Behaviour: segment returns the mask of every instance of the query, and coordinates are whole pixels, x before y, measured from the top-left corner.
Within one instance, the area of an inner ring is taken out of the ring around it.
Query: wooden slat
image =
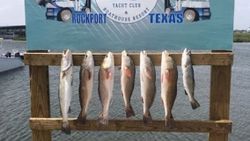
[[[211,69],[211,90],[210,99],[210,120],[227,120],[229,119],[230,105],[230,96],[231,76],[231,66],[212,66]],[[226,133],[210,133],[209,136],[209,141],[228,141],[228,134]]]
[[[232,52],[216,53],[206,52],[208,53],[204,53],[200,52],[202,53],[193,53],[192,56],[192,61],[194,65],[231,65],[233,61],[233,56]],[[26,65],[39,65],[37,66],[44,65],[60,65],[61,57],[61,53],[25,53],[24,56],[24,61]],[[161,62],[161,53],[148,53],[148,54],[151,58],[154,64],[154,65],[159,66]],[[74,65],[79,66],[81,63],[83,56],[84,58],[84,53],[73,53],[73,61]],[[103,59],[106,54],[104,53],[93,53],[96,66],[100,65]],[[181,63],[181,53],[171,53],[171,55],[179,66]],[[129,54],[134,61],[135,65],[139,65],[139,53],[129,53]],[[114,53],[115,63],[115,65],[119,66],[121,62],[121,53]]]
[[[71,118],[69,119],[70,127],[72,130],[76,130],[97,131],[148,131],[169,132],[207,132],[226,133],[231,132],[231,127],[232,125],[231,121],[226,120],[214,121],[175,121],[175,127],[170,129],[165,128],[164,123],[166,121],[153,121],[152,123],[148,124],[145,125],[142,120],[110,120],[108,126],[104,126],[97,124],[99,123],[95,120],[89,120],[85,123],[87,124],[79,124],[75,118]],[[59,130],[61,129],[62,119],[60,118],[30,118],[30,125],[31,129],[42,130]]]
[[[31,102],[31,116],[34,117],[50,117],[50,105],[49,92],[48,67],[46,66],[30,66],[30,82]],[[51,132],[49,131],[44,131],[32,130],[32,140],[35,141],[51,141]]]

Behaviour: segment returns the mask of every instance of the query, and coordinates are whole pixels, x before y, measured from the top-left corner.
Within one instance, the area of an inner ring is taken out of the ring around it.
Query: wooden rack
[[[167,130],[164,126],[164,120],[154,120],[151,124],[145,125],[142,120],[110,120],[108,126],[98,126],[96,120],[90,120],[85,124],[78,124],[75,118],[70,119],[70,126],[72,130],[99,131],[145,131],[168,132],[196,132],[209,133],[209,141],[228,141],[228,134],[231,133],[232,127],[232,123],[229,119],[230,94],[231,76],[231,68],[233,61],[233,52],[201,52],[192,54],[192,59],[193,65],[211,65],[210,100],[209,120],[205,121],[191,120],[186,121],[180,120],[175,121],[175,127]],[[31,105],[31,111],[30,126],[32,130],[32,141],[51,141],[51,130],[60,130],[62,119],[60,118],[52,118],[50,115],[49,83],[49,77],[48,66],[59,66],[61,59],[61,53],[39,53],[32,52],[24,54],[24,61],[26,65],[29,65],[30,73],[30,83]],[[152,60],[155,66],[159,66],[161,62],[161,53],[148,53]],[[73,63],[75,66],[79,66],[85,54],[83,53],[73,53]],[[94,53],[95,66],[99,66],[106,54],[104,53]],[[139,65],[139,53],[128,53],[134,61],[135,65]],[[181,62],[181,53],[171,53],[171,55],[179,66]],[[121,53],[114,53],[115,65],[119,66],[121,62]]]

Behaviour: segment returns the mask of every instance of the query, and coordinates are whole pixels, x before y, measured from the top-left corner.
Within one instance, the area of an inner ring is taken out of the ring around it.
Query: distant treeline
[[[17,40],[21,40],[25,41],[26,40],[26,36],[25,31],[26,31],[25,26],[11,26],[7,27],[0,27],[0,38],[9,39]],[[250,31],[248,30],[234,30],[234,42],[250,42]]]
[[[0,27],[0,38],[8,39],[19,40],[26,40],[25,26],[8,26],[6,27]]]
[[[250,42],[250,32],[234,32],[234,42]]]

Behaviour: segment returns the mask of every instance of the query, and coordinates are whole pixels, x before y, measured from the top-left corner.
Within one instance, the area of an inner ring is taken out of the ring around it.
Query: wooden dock
[[[205,121],[199,120],[178,120],[174,122],[174,128],[168,129],[164,127],[164,120],[154,120],[152,123],[145,125],[142,120],[110,120],[108,126],[102,126],[98,125],[96,120],[90,120],[85,124],[78,123],[75,118],[70,119],[70,126],[72,130],[95,131],[140,131],[145,132],[149,131],[162,132],[192,132],[209,133],[209,141],[228,141],[228,135],[232,130],[232,122],[229,118],[230,104],[231,69],[233,61],[233,52],[222,52],[201,52],[192,54],[192,59],[193,65],[207,65],[211,66],[210,98],[209,119]],[[30,85],[31,107],[31,111],[30,126],[32,130],[32,141],[51,141],[51,130],[60,130],[62,119],[60,118],[54,118],[50,116],[49,82],[49,77],[48,66],[59,66],[61,59],[61,53],[37,53],[33,52],[24,54],[24,61],[26,65],[29,65],[30,73]],[[161,63],[161,53],[148,53],[152,60],[155,66],[159,66]],[[85,54],[83,53],[73,53],[73,63],[75,66],[79,66]],[[95,66],[99,66],[106,54],[102,53],[94,53]],[[171,55],[179,66],[181,63],[181,53],[171,53]],[[136,65],[139,65],[139,53],[128,53],[134,61]],[[115,65],[119,66],[121,62],[121,53],[114,53]]]

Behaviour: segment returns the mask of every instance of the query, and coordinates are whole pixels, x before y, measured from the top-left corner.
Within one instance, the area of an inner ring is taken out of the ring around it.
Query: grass
[[[250,33],[249,32],[247,33],[234,32],[234,42],[250,42]]]
[[[234,42],[250,42],[250,32],[243,33],[241,32],[234,32]],[[26,37],[24,36],[20,36],[15,38],[12,40],[25,41],[26,41]]]
[[[26,37],[24,36],[20,37],[22,36],[13,38],[13,40],[20,41],[26,41]]]

